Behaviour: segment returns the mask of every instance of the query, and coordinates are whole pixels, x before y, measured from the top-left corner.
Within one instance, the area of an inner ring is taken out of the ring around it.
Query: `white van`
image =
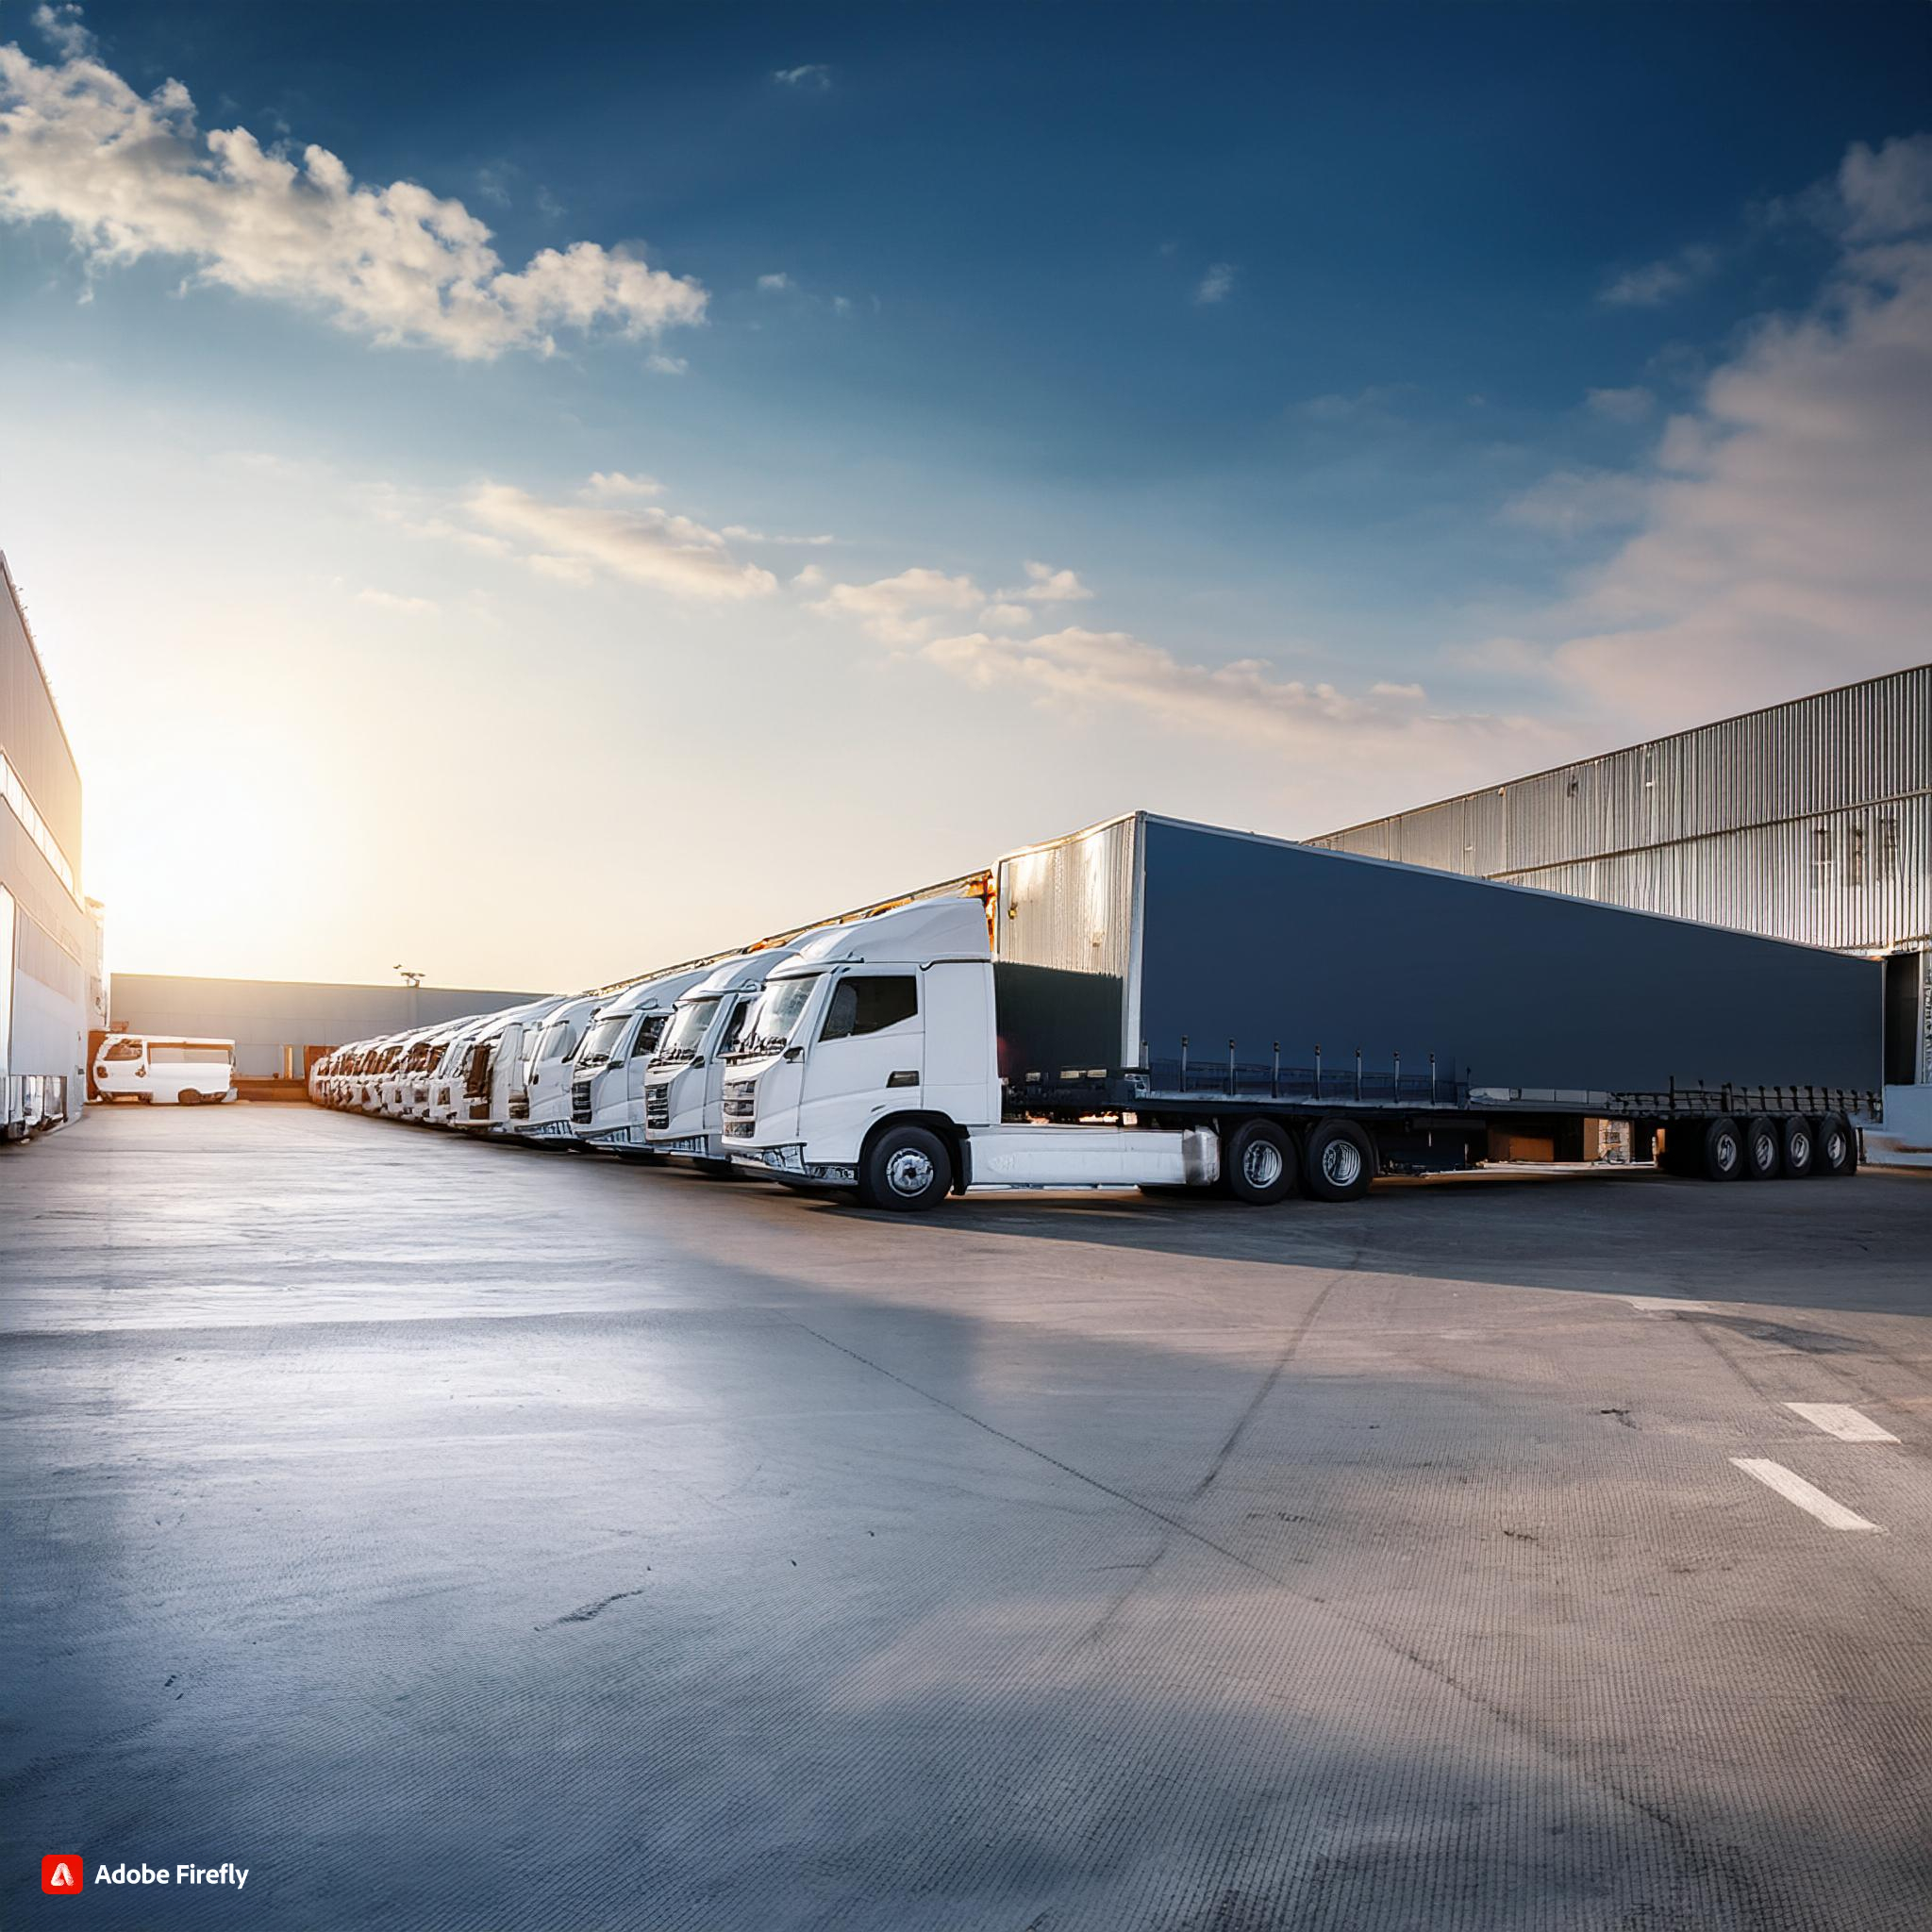
[[[106,1038],[95,1057],[94,1084],[104,1100],[111,1102],[129,1095],[150,1103],[191,1105],[232,1102],[238,1097],[234,1083],[234,1041],[125,1034]]]

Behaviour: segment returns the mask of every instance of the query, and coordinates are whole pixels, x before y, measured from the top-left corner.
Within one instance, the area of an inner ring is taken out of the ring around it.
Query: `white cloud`
[[[1649,728],[1667,728],[1924,659],[1932,591],[1932,142],[1924,137],[1849,150],[1832,191],[1842,246],[1835,270],[1808,311],[1763,320],[1705,383],[1693,408],[1670,421],[1650,468],[1618,486],[1636,491],[1640,528],[1605,561],[1578,578],[1566,599],[1514,632],[1541,641],[1546,664],[1559,677]]]
[[[1237,271],[1235,265],[1225,262],[1216,262],[1210,266],[1194,291],[1194,299],[1197,304],[1208,306],[1217,305],[1225,300],[1233,291]]]
[[[654,352],[646,357],[646,367],[654,373],[668,375],[681,375],[687,373],[689,366],[687,358],[666,355],[660,352]]]
[[[366,588],[357,592],[357,601],[370,606],[399,614],[413,616],[437,613],[439,606],[432,600],[419,596],[397,594],[376,588]]]
[[[811,608],[822,615],[852,617],[872,636],[892,645],[912,645],[929,639],[942,613],[972,608],[986,602],[984,593],[969,575],[950,576],[937,570],[916,567],[869,584],[835,584]]]
[[[239,292],[313,306],[343,328],[384,343],[429,343],[463,359],[490,359],[512,348],[551,352],[556,329],[607,326],[634,339],[703,319],[706,291],[631,254],[586,242],[540,251],[520,270],[508,269],[491,245],[491,229],[456,199],[442,199],[411,181],[359,187],[335,154],[310,144],[295,159],[240,127],[201,132],[189,91],[172,78],[144,97],[92,56],[75,8],[61,8],[42,24],[62,55],[58,64],[38,63],[14,44],[0,45],[0,219],[60,223],[91,265],[174,256],[193,262],[200,279]]]
[[[1163,648],[1124,632],[1097,632],[1077,626],[1029,639],[999,638],[982,631],[926,642],[920,655],[939,669],[977,688],[1018,687],[1047,702],[1119,708],[1212,739],[1294,752],[1322,765],[1340,766],[1370,754],[1402,758],[1407,768],[1457,772],[1485,765],[1510,769],[1549,750],[1558,738],[1553,728],[1529,719],[1432,711],[1420,686],[1379,683],[1358,697],[1327,684],[1281,679],[1263,660],[1248,659],[1213,667],[1184,662]]]
[[[1591,412],[1613,422],[1631,424],[1644,421],[1655,409],[1657,398],[1649,389],[1639,386],[1624,388],[1597,388],[1587,391],[1586,403]]]
[[[1716,250],[1701,244],[1692,244],[1676,251],[1674,255],[1627,270],[1613,277],[1600,291],[1598,299],[1608,306],[1658,308],[1707,279],[1719,263]]]
[[[1328,393],[1309,398],[1295,406],[1294,413],[1305,420],[1326,425],[1384,418],[1407,386],[1400,384],[1369,385],[1353,393]],[[1481,398],[1471,398],[1472,403],[1479,403]]]
[[[832,534],[792,535],[766,533],[739,525],[726,525],[722,533],[727,538],[753,542],[797,546],[824,546],[833,544],[837,540]]]
[[[96,39],[84,24],[83,8],[73,0],[63,0],[63,4],[41,4],[30,17],[34,25],[63,58],[72,60],[91,58],[97,50]]]
[[[1003,598],[1019,597],[1030,602],[1050,603],[1088,600],[1094,594],[1072,569],[1056,570],[1044,563],[1029,559],[1024,564],[1029,583],[1018,591],[1003,591],[998,594]]]
[[[794,88],[810,88],[823,91],[831,87],[830,68],[824,63],[808,63],[774,71],[772,78],[782,85]]]
[[[1501,513],[1506,521],[1565,538],[1638,522],[1644,513],[1649,495],[1643,480],[1625,473],[1597,470],[1568,470],[1553,473],[1508,501]]]
[[[1026,605],[1008,602],[995,602],[981,610],[977,620],[981,626],[1012,629],[1030,625],[1035,621],[1035,612]]]
[[[792,283],[789,274],[779,272],[761,275],[757,278],[757,287],[760,292],[781,292],[792,288]]]
[[[468,514],[486,526],[541,546],[529,561],[532,567],[569,581],[583,582],[591,569],[691,598],[734,600],[769,595],[778,588],[771,573],[732,557],[723,535],[687,518],[652,507],[622,507],[606,496],[576,502],[545,500],[512,486],[490,483],[474,490],[464,503]]]
[[[655,497],[662,494],[664,487],[658,479],[644,475],[633,475],[618,472],[595,472],[588,478],[584,493],[603,497],[628,497],[642,496]]]
[[[825,582],[825,573],[817,563],[805,565],[791,580],[792,587],[798,589],[817,588]]]
[[[1890,240],[1932,225],[1932,135],[1891,140],[1876,152],[1861,142],[1853,144],[1846,154],[1838,176],[1838,192],[1846,215],[1848,239],[1856,242]]]

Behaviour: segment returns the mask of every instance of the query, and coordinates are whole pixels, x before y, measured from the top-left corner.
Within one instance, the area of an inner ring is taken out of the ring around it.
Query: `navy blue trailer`
[[[1643,1152],[1662,1125],[1673,1166],[1720,1175],[1851,1172],[1857,1156],[1847,1113],[1876,1110],[1882,1072],[1883,968],[1874,961],[1592,902],[1138,813],[1008,857],[998,865],[994,942],[1003,1074],[1014,1111],[1063,1117],[1108,1107],[1150,1121],[1214,1123],[1225,1135],[1243,1119],[1273,1120],[1306,1168],[1315,1128],[1337,1122],[1372,1169],[1449,1167],[1483,1158],[1496,1127],[1575,1148],[1585,1118],[1628,1120]]]

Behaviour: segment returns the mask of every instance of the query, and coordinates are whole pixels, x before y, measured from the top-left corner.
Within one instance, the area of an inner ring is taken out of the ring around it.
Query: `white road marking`
[[[1624,1295],[1624,1299],[1638,1311],[1678,1310],[1693,1312],[1709,1312],[1709,1307],[1706,1302],[1670,1297],[1637,1295]]]
[[[1878,1531],[1880,1526],[1856,1514],[1783,1465],[1766,1458],[1731,1457],[1732,1464],[1771,1488],[1832,1528],[1849,1530]]]
[[[1831,1436],[1846,1441],[1897,1442],[1901,1440],[1850,1406],[1789,1402],[1784,1405],[1802,1418]]]

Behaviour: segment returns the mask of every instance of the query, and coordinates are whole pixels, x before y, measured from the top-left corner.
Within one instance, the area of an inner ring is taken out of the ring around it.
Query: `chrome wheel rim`
[[[1801,1167],[1808,1163],[1811,1154],[1811,1143],[1808,1134],[1796,1130],[1790,1137],[1789,1144],[1790,1156],[1793,1165]]]
[[[1739,1148],[1735,1138],[1729,1135],[1722,1135],[1714,1141],[1713,1150],[1715,1163],[1721,1172],[1728,1172],[1739,1163]]]
[[[1285,1165],[1280,1149],[1270,1141],[1257,1140],[1246,1148],[1242,1157],[1242,1174],[1246,1183],[1258,1190],[1265,1190],[1278,1184]]]
[[[931,1186],[935,1176],[935,1166],[929,1156],[916,1148],[902,1148],[889,1157],[886,1166],[887,1183],[895,1193],[908,1198],[916,1196]]]
[[[1345,1188],[1353,1185],[1362,1173],[1362,1158],[1359,1149],[1347,1140],[1337,1140],[1329,1143],[1323,1152],[1322,1162],[1324,1175],[1333,1185]]]

